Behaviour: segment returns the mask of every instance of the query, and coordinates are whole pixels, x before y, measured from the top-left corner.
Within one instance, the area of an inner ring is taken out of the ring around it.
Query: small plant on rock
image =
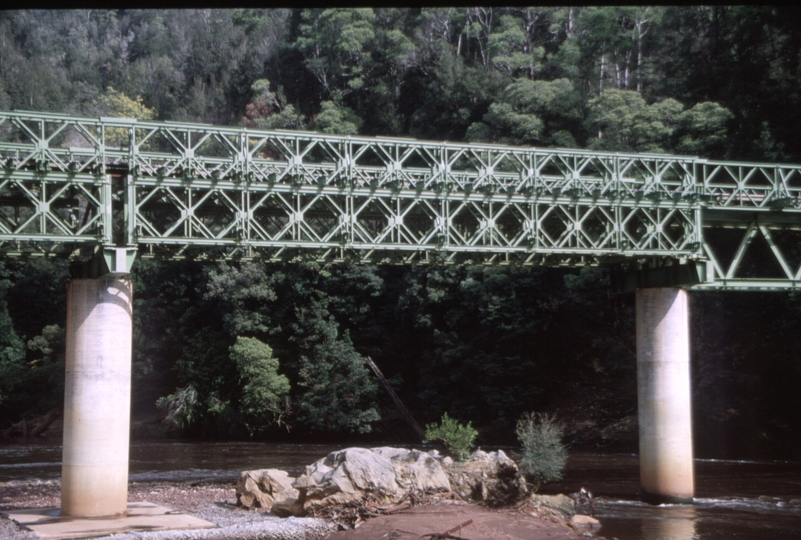
[[[567,459],[567,452],[562,440],[564,429],[563,425],[556,421],[555,416],[539,413],[530,412],[523,415],[517,422],[516,433],[519,440],[523,447],[523,456],[521,462],[521,470],[529,482],[537,486],[546,482],[561,479],[563,470]]]
[[[459,461],[463,461],[467,460],[474,445],[474,441],[478,434],[469,421],[466,426],[461,424],[456,420],[450,418],[446,412],[442,417],[439,425],[435,424],[428,424],[426,427],[425,437],[423,442],[429,442],[437,439],[442,440],[446,447]]]

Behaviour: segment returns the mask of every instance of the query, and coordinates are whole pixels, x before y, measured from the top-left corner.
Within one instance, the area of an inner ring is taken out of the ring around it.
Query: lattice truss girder
[[[109,187],[105,179],[87,175],[62,175],[50,173],[46,174],[22,171],[12,174],[7,173],[0,176],[0,251],[14,253],[30,252],[43,255],[61,253],[66,249],[74,249],[76,244],[111,243],[112,217],[104,206],[109,197]]]
[[[165,257],[234,258],[259,254],[270,259],[300,257],[411,262],[418,260],[473,261],[524,264],[596,264],[646,257],[708,259],[716,279],[738,274],[724,269],[702,233],[704,209],[730,210],[739,227],[747,227],[756,212],[762,216],[757,233],[771,235],[777,228],[766,216],[801,215],[801,166],[716,162],[691,157],[654,154],[627,154],[427,142],[405,139],[346,137],[299,132],[271,132],[203,125],[78,118],[44,113],[0,112],[0,172],[4,182],[0,191],[0,249],[10,252],[27,249],[49,252],[68,251],[83,243],[139,245],[142,252]],[[786,278],[798,279],[792,262],[778,260],[787,267]]]
[[[742,225],[709,228],[704,231],[705,241],[703,245],[704,255],[707,260],[706,269],[706,282],[696,287],[773,289],[792,288],[801,288],[801,227],[797,226],[772,227],[757,221],[752,221]]]
[[[316,188],[282,189],[278,186],[246,189],[218,184],[205,187],[160,181],[138,182],[136,193],[135,240],[139,243],[216,245],[245,244],[254,247],[274,247],[347,248],[366,250],[397,250],[535,254],[618,256],[622,254],[685,255],[698,249],[699,240],[694,209],[690,205],[666,207],[634,201],[626,207],[610,202],[572,202],[555,205],[523,198],[480,196],[426,197],[412,193],[383,193],[379,191]]]

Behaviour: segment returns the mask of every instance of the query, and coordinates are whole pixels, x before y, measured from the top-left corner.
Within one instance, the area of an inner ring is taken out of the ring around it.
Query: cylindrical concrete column
[[[130,281],[111,278],[77,279],[69,281],[66,338],[66,359],[61,511],[62,515],[80,517],[120,515],[127,509],[132,334],[132,285]]]
[[[636,317],[640,476],[644,500],[656,504],[668,502],[675,503],[692,502],[694,495],[694,479],[690,379],[689,313],[687,292],[677,288],[650,288],[636,290]]]
[[[689,505],[681,505],[679,506],[667,506],[660,508],[641,521],[641,528],[639,537],[643,540],[693,540],[698,538],[696,523],[697,518],[696,507]]]

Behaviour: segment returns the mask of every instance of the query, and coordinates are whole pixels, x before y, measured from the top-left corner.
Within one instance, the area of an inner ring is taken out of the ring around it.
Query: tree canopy
[[[312,129],[330,133],[413,136],[418,138],[496,142],[529,145],[687,153],[719,158],[801,161],[801,140],[798,135],[801,30],[793,23],[801,13],[798,8],[771,6],[673,6],[517,7],[131,10],[0,11],[0,107],[94,115],[104,114],[286,129]]]

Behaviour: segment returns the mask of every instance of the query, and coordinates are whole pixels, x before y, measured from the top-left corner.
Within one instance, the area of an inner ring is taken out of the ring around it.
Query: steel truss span
[[[692,264],[703,270],[698,287],[788,288],[801,286],[801,165],[712,161],[694,157],[420,141],[412,139],[341,136],[291,131],[261,131],[205,125],[109,118],[89,119],[48,113],[0,111],[0,252],[6,256],[71,256],[111,247],[137,248],[140,256],[174,259],[233,260],[256,258],[272,261],[303,259],[391,264],[493,264],[563,266],[622,265],[632,270]]]

